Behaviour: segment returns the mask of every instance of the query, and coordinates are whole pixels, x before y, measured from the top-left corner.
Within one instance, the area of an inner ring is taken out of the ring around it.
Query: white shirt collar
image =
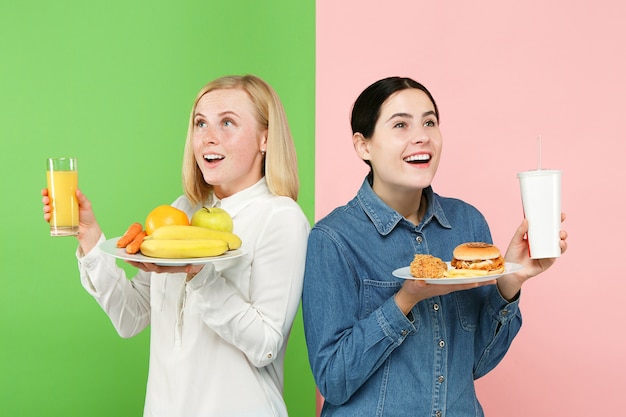
[[[214,194],[211,197],[207,206],[220,207],[227,211],[233,217],[239,212],[249,205],[253,203],[260,198],[263,198],[271,195],[264,176],[258,182],[251,186],[228,197],[221,199],[216,198]]]

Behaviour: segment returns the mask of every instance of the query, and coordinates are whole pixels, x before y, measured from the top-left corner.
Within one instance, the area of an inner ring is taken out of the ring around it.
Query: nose
[[[214,144],[218,143],[219,139],[216,133],[208,126],[203,129],[200,132],[202,143],[207,144]]]
[[[426,143],[430,141],[430,137],[427,132],[423,129],[418,129],[420,130],[416,131],[412,138],[411,142],[414,144]]]

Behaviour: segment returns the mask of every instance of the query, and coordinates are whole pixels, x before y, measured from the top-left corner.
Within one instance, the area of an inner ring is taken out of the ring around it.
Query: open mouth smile
[[[203,155],[204,160],[210,163],[222,160],[225,158],[223,155],[215,154],[207,154]]]
[[[405,162],[412,164],[425,164],[431,161],[431,155],[427,154],[415,154],[417,155],[412,155],[405,158],[404,159]]]

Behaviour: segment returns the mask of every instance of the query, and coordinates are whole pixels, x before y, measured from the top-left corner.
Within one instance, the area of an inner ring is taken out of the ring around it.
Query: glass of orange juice
[[[47,158],[47,184],[51,207],[50,232],[50,236],[69,236],[78,234],[79,216],[78,202],[76,196],[76,191],[78,187],[78,174],[76,158],[66,157],[61,158]]]

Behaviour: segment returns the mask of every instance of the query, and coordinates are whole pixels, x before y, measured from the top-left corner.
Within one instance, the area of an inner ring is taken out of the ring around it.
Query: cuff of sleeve
[[[380,327],[385,335],[393,340],[397,345],[401,344],[408,335],[416,333],[416,329],[415,322],[410,320],[404,314],[397,305],[393,297],[391,297],[379,308],[376,314],[376,318]]]
[[[495,314],[500,322],[504,323],[511,320],[518,315],[519,311],[519,303],[521,292],[517,294],[513,301],[510,302],[503,298],[498,290],[496,285],[493,286],[494,289],[491,293],[490,299],[489,300],[492,310]]]
[[[215,271],[215,267],[210,263],[204,266],[194,277],[187,282],[188,287],[193,290],[197,290],[205,286],[209,286],[213,284],[217,280],[219,276]]]
[[[86,254],[84,253],[79,245],[76,250],[75,255],[80,265],[83,265],[88,268],[94,264],[98,260],[100,252],[100,244],[106,240],[104,234],[101,235],[95,247]]]

